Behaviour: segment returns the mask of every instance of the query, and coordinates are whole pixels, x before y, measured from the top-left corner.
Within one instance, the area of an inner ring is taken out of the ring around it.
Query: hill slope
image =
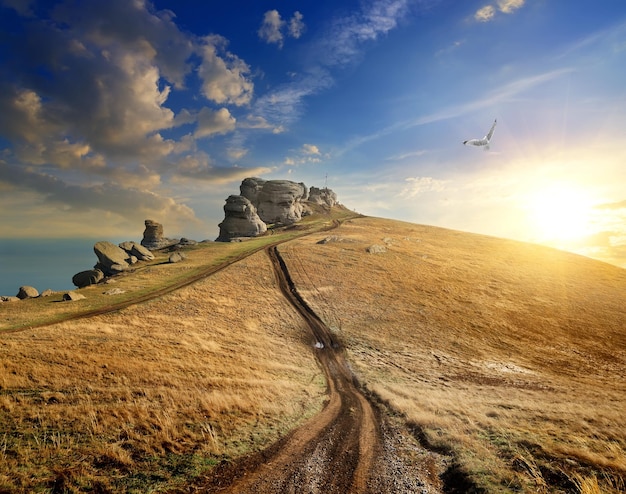
[[[626,434],[622,412],[626,407],[626,271],[593,260],[529,244],[375,218],[359,218],[348,221],[332,232],[321,232],[283,243],[279,249],[298,291],[342,343],[349,364],[368,393],[410,424],[421,444],[450,454],[456,471],[469,479],[476,490],[495,492],[594,492],[624,489]],[[261,251],[204,279],[159,298],[108,314],[0,336],[0,489],[25,492],[43,488],[87,490],[142,491],[178,487],[218,462],[265,447],[323,407],[326,386],[302,321],[281,294],[268,257]],[[157,265],[117,283],[141,290],[161,276],[181,276],[246,249],[242,244],[207,245],[188,254],[190,265]],[[56,302],[24,301],[31,314],[43,303],[51,314]],[[0,307],[13,328],[18,325],[9,305]],[[95,300],[100,288],[87,292]]]
[[[344,342],[348,358],[365,386],[414,425],[424,444],[453,452],[460,469],[470,474],[475,483],[491,492],[523,490],[573,491],[577,484],[600,482],[604,491],[623,489],[626,470],[626,430],[623,412],[626,408],[626,271],[598,261],[539,246],[449,230],[365,217],[345,223],[329,237],[327,233],[305,238],[280,247],[295,282],[309,303]],[[373,244],[384,248],[382,253],[366,253]]]

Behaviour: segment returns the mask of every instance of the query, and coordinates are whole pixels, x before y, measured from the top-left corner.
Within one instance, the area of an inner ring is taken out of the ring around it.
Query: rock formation
[[[149,249],[142,245],[135,242],[127,241],[119,244],[119,247],[127,252],[132,256],[136,257],[139,261],[149,261],[154,260],[155,257]]]
[[[37,289],[31,286],[21,286],[16,297],[22,300],[24,299],[31,298],[35,298],[39,296],[39,293]]]
[[[130,257],[126,251],[108,241],[99,241],[94,246],[94,251],[99,261],[95,268],[101,270],[106,276],[114,275],[128,269]]]
[[[178,243],[178,240],[174,239],[165,238],[162,225],[152,220],[145,220],[145,228],[141,245],[149,249],[155,250],[167,247]]]
[[[267,229],[265,223],[259,218],[256,208],[249,199],[241,195],[232,195],[228,197],[224,206],[225,218],[223,222],[219,224],[220,232],[217,241],[229,241],[234,238],[241,237],[253,237],[264,233]]]
[[[264,223],[274,224],[289,225],[301,220],[303,209],[303,203],[308,197],[308,190],[305,184],[284,180],[271,180],[267,181],[257,178],[248,178],[243,181],[240,187],[241,195],[247,198],[256,208],[259,216]]]
[[[309,191],[309,196],[308,201],[314,203],[327,206],[332,207],[338,204],[337,197],[336,193],[330,189],[326,188],[327,187],[321,189],[316,187],[312,186]]]
[[[310,188],[314,195],[310,199],[310,192],[305,184],[286,180],[266,180],[254,177],[250,177],[243,180],[240,186],[240,196],[232,195],[226,200],[224,221],[219,225],[221,231],[216,241],[229,241],[239,237],[252,237],[264,233],[267,229],[267,224],[282,226],[291,225],[301,220],[303,216],[310,214],[310,208],[306,207],[306,202],[310,201],[331,207],[338,203],[336,194],[330,189]]]

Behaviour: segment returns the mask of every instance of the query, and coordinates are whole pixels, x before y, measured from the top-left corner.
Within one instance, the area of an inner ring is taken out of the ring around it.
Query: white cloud
[[[318,147],[316,145],[308,144],[304,144],[302,148],[303,153],[309,155],[319,155],[321,154]]]
[[[203,37],[203,42],[199,49],[203,59],[198,69],[198,73],[203,81],[202,92],[206,98],[219,104],[232,104],[240,106],[247,104],[251,101],[254,85],[248,78],[251,69],[245,62],[226,50],[227,42],[225,38],[215,35]]]
[[[509,14],[520,8],[525,4],[525,0],[498,0],[497,4],[500,11],[504,13]]]
[[[297,39],[301,37],[304,32],[306,28],[305,24],[302,20],[304,16],[298,11],[296,11],[293,16],[289,22],[289,32],[288,30],[290,36]]]
[[[517,10],[524,6],[525,0],[498,0],[495,6],[490,4],[482,7],[475,12],[474,19],[480,22],[488,22],[494,19],[497,12],[498,11],[505,14],[512,14]]]
[[[306,27],[303,21],[303,16],[299,11],[295,11],[288,23],[283,19],[277,10],[270,10],[265,12],[261,26],[258,31],[259,38],[269,44],[276,44],[279,48],[283,47],[285,36],[284,31],[289,36],[296,39],[300,38],[305,31]]]
[[[276,10],[270,10],[265,13],[261,26],[258,31],[258,34],[261,39],[270,44],[277,44],[281,49],[283,45],[283,39],[282,29],[285,23],[281,18],[280,13]]]
[[[474,17],[477,21],[482,22],[488,22],[494,18],[496,12],[495,8],[491,5],[487,5],[482,7],[477,11],[475,12]]]
[[[317,146],[313,144],[304,144],[298,151],[294,151],[292,155],[286,157],[283,162],[283,165],[290,166],[298,166],[306,164],[311,164],[320,163],[323,159],[327,159],[329,155],[323,155]]]
[[[230,113],[228,109],[224,108],[214,111],[204,106],[199,112],[197,120],[197,127],[193,137],[200,138],[212,136],[218,134],[222,134],[235,130],[236,120]]]
[[[302,112],[304,99],[332,86],[334,82],[332,70],[358,62],[367,43],[374,41],[396,27],[399,20],[405,17],[409,9],[410,0],[374,0],[353,14],[333,19],[309,47],[309,53],[306,58],[311,61],[300,77],[294,77],[292,81],[276,88],[256,101],[254,107],[256,113],[277,127],[285,128],[299,118]],[[299,19],[296,12],[294,19]]]

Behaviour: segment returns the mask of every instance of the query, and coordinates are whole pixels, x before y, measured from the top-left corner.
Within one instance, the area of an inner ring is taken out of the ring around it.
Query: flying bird
[[[486,146],[485,149],[489,149],[489,144],[493,134],[498,119],[496,119],[490,129],[486,136],[480,139],[470,139],[463,142],[464,145],[481,146]]]

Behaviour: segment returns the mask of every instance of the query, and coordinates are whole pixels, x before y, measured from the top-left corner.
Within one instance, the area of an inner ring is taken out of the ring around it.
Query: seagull
[[[486,146],[485,149],[489,149],[489,144],[493,134],[497,121],[496,119],[490,129],[486,136],[480,139],[473,139],[467,140],[463,142],[464,145],[481,146]]]

